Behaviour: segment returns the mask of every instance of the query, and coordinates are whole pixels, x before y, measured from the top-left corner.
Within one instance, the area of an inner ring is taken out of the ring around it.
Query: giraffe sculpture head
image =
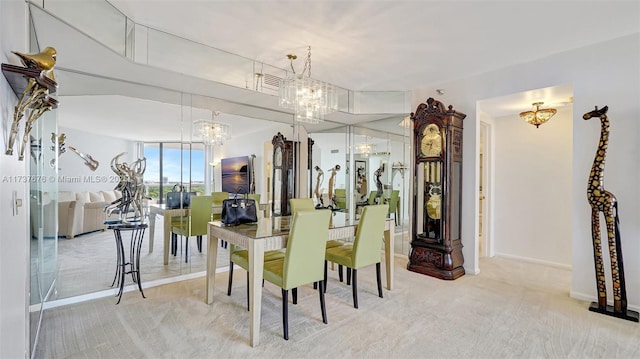
[[[584,120],[588,120],[592,118],[593,117],[606,118],[606,114],[608,110],[608,106],[606,106],[599,110],[597,106],[595,106],[595,110],[584,114],[583,117]]]

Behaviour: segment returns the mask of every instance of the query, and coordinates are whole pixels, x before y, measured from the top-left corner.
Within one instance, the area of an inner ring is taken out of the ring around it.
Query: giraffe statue
[[[607,117],[608,105],[599,110],[596,105],[595,110],[584,114],[582,119],[587,120],[597,116],[601,122],[601,135],[589,177],[587,189],[587,199],[592,209],[591,220],[595,267],[598,296],[598,303],[592,303],[589,310],[638,322],[638,312],[627,311],[627,301],[620,236],[618,210],[616,197],[604,188],[604,174],[605,160],[609,137],[609,121]],[[608,245],[610,260],[614,302],[613,308],[607,306],[607,296],[602,251],[600,223],[600,211],[604,214],[606,224]]]

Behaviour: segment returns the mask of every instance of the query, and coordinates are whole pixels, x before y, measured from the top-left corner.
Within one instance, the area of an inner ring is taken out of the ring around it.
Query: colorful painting
[[[221,165],[222,191],[231,193],[232,194],[245,194],[249,193],[250,179],[249,156],[246,156],[222,159],[221,160]]]

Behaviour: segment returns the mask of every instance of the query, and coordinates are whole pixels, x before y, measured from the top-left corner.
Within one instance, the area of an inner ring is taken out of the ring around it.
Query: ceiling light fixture
[[[357,144],[355,147],[355,152],[366,158],[366,157],[370,157],[368,156],[373,153],[373,146],[372,144],[368,142],[368,138],[369,137],[365,138],[365,142]]]
[[[337,111],[337,88],[331,84],[311,78],[311,48],[309,45],[307,56],[302,73],[297,75],[293,66],[293,60],[297,59],[296,55],[290,54],[286,55],[290,62],[292,73],[289,77],[280,81],[279,88],[279,105],[284,108],[294,109],[295,115],[295,120],[300,122],[313,123],[318,123],[324,121],[325,115]],[[304,77],[305,73],[307,73],[308,77]]]
[[[536,109],[533,111],[526,111],[519,114],[521,118],[530,124],[535,125],[537,129],[541,124],[545,123],[553,116],[557,113],[557,110],[552,108],[546,109],[539,109],[543,102],[535,102],[532,104]]]
[[[193,136],[197,138],[201,138],[206,145],[222,145],[224,140],[229,139],[231,134],[231,125],[229,124],[214,121],[215,116],[221,115],[216,111],[212,111],[212,120],[204,119],[195,120],[193,124]]]

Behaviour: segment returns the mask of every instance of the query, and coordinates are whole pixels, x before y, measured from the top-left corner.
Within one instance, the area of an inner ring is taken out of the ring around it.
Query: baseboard
[[[109,289],[77,296],[47,302],[40,304],[35,304],[30,306],[30,310],[31,312],[39,310],[41,305],[44,310],[82,302],[95,299],[114,296],[118,293],[118,288],[112,288],[114,289]],[[168,278],[164,278],[142,283],[143,289],[192,279],[199,278],[206,276],[206,271],[197,272]],[[134,291],[138,290],[137,284],[132,283],[124,286],[124,292]],[[229,266],[216,268],[216,273],[228,272]]]
[[[574,291],[570,291],[570,297],[581,301],[590,302],[597,302],[597,300],[596,296],[583,293]],[[636,311],[640,311],[640,306],[628,304],[627,309]],[[608,306],[609,305],[613,305],[613,300],[607,301]]]
[[[495,256],[510,259],[527,262],[529,263],[540,264],[549,266],[569,270],[573,270],[571,265],[553,262],[533,258],[525,257],[502,253],[496,253]]]

